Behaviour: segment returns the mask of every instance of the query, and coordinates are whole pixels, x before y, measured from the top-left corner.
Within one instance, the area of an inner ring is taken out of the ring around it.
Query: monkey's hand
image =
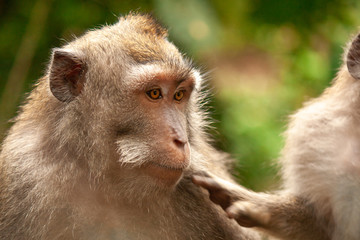
[[[279,238],[284,239],[300,240],[305,239],[317,239],[326,240],[330,239],[323,224],[318,222],[313,206],[305,199],[296,196],[285,194],[278,194],[256,193],[241,186],[227,181],[215,176],[208,174],[204,174],[204,176],[192,176],[193,183],[202,187],[209,191],[210,199],[215,203],[221,206],[224,210],[229,218],[235,219],[242,227],[258,227],[265,230],[272,235]]]
[[[208,190],[210,199],[215,203],[219,205],[224,209],[227,214],[229,218],[235,219],[241,226],[248,227],[263,226],[268,223],[270,218],[270,213],[266,210],[268,209],[259,202],[261,202],[257,193],[251,191],[227,181],[213,176],[209,177],[197,176],[193,176],[192,179],[193,183],[202,187]]]

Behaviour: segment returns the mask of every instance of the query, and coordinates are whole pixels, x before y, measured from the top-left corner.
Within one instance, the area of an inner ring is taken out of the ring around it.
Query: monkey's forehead
[[[152,82],[156,80],[170,81],[176,84],[180,84],[181,82],[188,81],[192,82],[195,87],[200,86],[201,82],[201,77],[198,71],[194,68],[185,66],[181,67],[181,65],[175,66],[167,64],[163,64],[160,62],[155,62],[148,64],[141,64],[134,66],[130,68],[127,74],[126,81],[133,85],[135,81],[141,84],[146,84],[146,82]]]
[[[194,74],[192,62],[183,56],[173,44],[167,40],[166,29],[162,28],[154,19],[146,15],[136,15],[132,14],[122,18],[116,24],[89,31],[83,36],[68,44],[65,48],[72,50],[78,51],[87,64],[89,68],[93,68],[100,72],[106,69],[111,69],[115,72],[116,69],[127,69],[125,72],[134,65],[137,66],[155,66],[163,72],[168,72],[172,79],[187,79],[192,77],[200,80],[200,74]],[[196,81],[196,85],[200,87],[200,81]],[[148,69],[148,67],[140,67],[140,69]],[[148,76],[151,71],[146,71]]]
[[[182,62],[182,56],[178,50],[175,46],[164,39],[154,40],[156,39],[142,38],[138,38],[134,37],[136,38],[131,38],[127,39],[122,43],[124,48],[123,48],[125,53],[138,63],[142,63],[157,62],[161,61],[164,62],[169,62],[178,63]]]

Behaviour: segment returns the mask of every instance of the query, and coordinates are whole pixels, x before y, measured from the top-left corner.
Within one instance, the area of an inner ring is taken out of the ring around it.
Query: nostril
[[[181,141],[177,139],[174,139],[174,141],[175,145],[179,148],[184,148],[185,142]]]

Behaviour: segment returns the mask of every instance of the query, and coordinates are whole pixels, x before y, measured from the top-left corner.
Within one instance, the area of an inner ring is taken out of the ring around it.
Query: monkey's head
[[[57,112],[56,138],[60,138],[68,148],[68,154],[74,154],[79,161],[83,161],[93,176],[104,176],[120,182],[131,181],[147,185],[161,186],[166,189],[175,186],[191,163],[191,136],[197,134],[194,125],[201,118],[195,111],[201,79],[200,75],[167,38],[167,31],[149,16],[129,14],[114,25],[91,31],[62,48],[54,49],[49,70],[49,97]]]

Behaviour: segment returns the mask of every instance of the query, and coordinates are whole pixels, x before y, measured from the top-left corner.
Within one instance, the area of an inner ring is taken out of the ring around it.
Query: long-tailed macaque
[[[0,158],[0,240],[33,240],[82,239],[87,240],[130,239],[175,239],[258,239],[258,234],[252,230],[240,227],[235,221],[227,218],[220,208],[212,203],[203,190],[192,184],[190,176],[204,171],[230,179],[225,164],[227,156],[211,147],[204,129],[207,125],[205,114],[200,108],[202,79],[200,74],[167,38],[167,31],[148,15],[131,14],[120,19],[118,23],[91,31],[60,48],[54,49],[46,75],[37,84],[22,107],[2,146]]]
[[[319,98],[309,102],[300,110],[292,116],[288,129],[285,134],[285,146],[283,150],[281,159],[284,184],[284,190],[276,194],[256,193],[213,176],[193,176],[193,182],[209,190],[211,199],[225,210],[230,218],[235,218],[240,225],[247,227],[259,227],[274,236],[284,239],[309,239],[356,240],[360,239],[360,34],[350,44],[345,55],[345,61],[332,85]]]

